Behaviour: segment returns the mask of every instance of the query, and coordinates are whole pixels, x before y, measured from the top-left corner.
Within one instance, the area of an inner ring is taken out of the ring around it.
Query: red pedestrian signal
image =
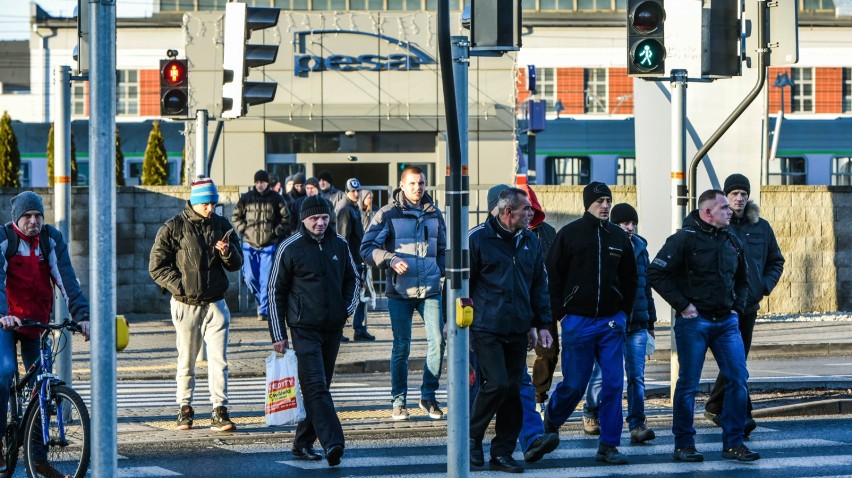
[[[160,60],[160,90],[161,104],[160,115],[166,117],[183,117],[188,116],[188,60],[170,59],[165,60]]]

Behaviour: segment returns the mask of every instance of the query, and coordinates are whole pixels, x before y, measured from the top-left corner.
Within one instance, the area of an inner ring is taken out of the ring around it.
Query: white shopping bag
[[[297,360],[294,351],[288,351],[283,355],[279,355],[273,351],[266,360],[266,385],[265,416],[267,426],[279,426],[296,424],[304,419],[306,415],[303,400],[299,386],[297,368]]]

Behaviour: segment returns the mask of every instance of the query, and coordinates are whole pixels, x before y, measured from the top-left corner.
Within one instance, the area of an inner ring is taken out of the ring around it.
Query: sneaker
[[[644,425],[639,425],[630,431],[631,439],[631,444],[639,444],[656,438],[654,430],[649,429]]]
[[[69,478],[71,475],[65,475],[60,472],[53,467],[49,462],[45,461],[36,461],[35,464],[35,471],[40,475],[45,478]]]
[[[432,399],[428,400],[424,399],[419,401],[419,407],[427,413],[430,418],[438,420],[444,418],[444,412],[440,409],[436,400]]]
[[[391,417],[394,420],[402,421],[403,420],[409,420],[410,416],[404,405],[394,405]]]
[[[676,448],[673,454],[674,461],[687,462],[703,462],[704,458],[702,454],[693,446],[687,446],[680,448]]]
[[[368,332],[366,331],[356,331],[354,334],[354,340],[357,341],[375,341],[376,337]]]
[[[747,417],[746,421],[744,425],[744,438],[748,438],[751,432],[755,430],[757,426],[756,422],[755,421],[752,417]]]
[[[719,414],[716,414],[705,410],[704,413],[704,417],[719,427],[722,427],[722,423]]]
[[[539,461],[545,455],[552,452],[557,448],[560,442],[558,434],[553,433],[549,433],[536,438],[524,454],[524,460],[528,463],[533,463]]]
[[[489,469],[493,471],[499,471],[509,473],[523,473],[524,469],[515,461],[511,455],[506,455],[502,456],[496,456],[491,458],[489,462]]]
[[[343,446],[339,445],[333,445],[327,450],[326,455],[326,459],[329,466],[336,466],[340,464],[341,458],[344,454],[344,450]]]
[[[190,405],[182,405],[180,408],[177,420],[177,430],[188,430],[192,428],[194,415],[194,411]]]
[[[214,408],[211,417],[211,429],[215,431],[236,431],[236,426],[229,418],[229,414],[227,408],[224,406],[219,406]]]
[[[597,461],[611,464],[624,465],[629,463],[628,457],[619,452],[617,448],[610,445],[600,444],[595,457]]]
[[[759,454],[748,449],[746,445],[742,444],[735,447],[727,449],[722,452],[722,457],[726,459],[734,459],[738,461],[745,462],[755,461],[761,458]]]
[[[590,435],[600,435],[601,433],[600,426],[598,418],[584,417],[583,418],[583,425],[585,434]]]

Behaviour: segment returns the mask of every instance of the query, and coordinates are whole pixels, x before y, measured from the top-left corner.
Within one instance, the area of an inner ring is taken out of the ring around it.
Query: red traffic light
[[[186,60],[171,60],[166,63],[161,72],[163,81],[169,85],[176,86],[184,84],[187,78],[187,67]]]
[[[665,19],[665,11],[659,3],[652,1],[646,1],[638,4],[630,14],[630,26],[636,31],[642,33],[650,33],[654,32],[661,27]]]

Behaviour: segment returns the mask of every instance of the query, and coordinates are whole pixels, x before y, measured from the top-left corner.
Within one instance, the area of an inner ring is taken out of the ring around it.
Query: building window
[[[27,161],[22,161],[20,164],[19,174],[20,182],[20,187],[32,187],[31,167],[31,163]]]
[[[852,68],[843,68],[842,73],[843,77],[842,92],[842,112],[847,113],[852,112]]]
[[[536,93],[541,100],[544,100],[548,110],[552,111],[558,99],[557,88],[557,81],[556,68],[536,68]]]
[[[350,10],[382,10],[384,6],[384,0],[350,0]],[[435,8],[437,11],[437,6]]]
[[[119,81],[117,87],[117,102],[116,115],[138,115],[139,109],[139,91],[138,70],[119,70]]]
[[[556,185],[584,185],[590,183],[590,159],[587,157],[548,157],[546,160],[548,171],[548,183]]]
[[[616,185],[636,185],[636,160],[632,157],[621,157],[617,159],[617,170]]]
[[[608,113],[607,101],[608,97],[607,88],[607,68],[589,68],[584,70],[585,113]]]
[[[284,10],[308,10],[309,0],[273,0],[272,6],[280,8]]]
[[[464,0],[450,0],[450,9],[455,10],[462,10],[464,7]],[[426,0],[426,9],[428,10],[437,11],[438,7],[438,0]],[[351,3],[354,0],[350,0]]]
[[[791,78],[795,85],[791,89],[791,111],[794,113],[814,113],[814,68],[791,68]]]
[[[852,186],[852,157],[835,157],[832,161],[832,185],[845,186]]]
[[[769,166],[769,185],[807,185],[806,159],[801,157],[782,157],[771,160]]]
[[[313,0],[311,4],[311,10],[346,10],[346,0]]]
[[[342,133],[267,133],[266,138],[266,148],[267,154],[339,153],[433,153],[436,149],[436,135],[431,132],[350,132],[350,134]]]
[[[164,12],[186,11],[190,11],[195,10],[195,0],[160,0],[160,7],[159,11]]]
[[[801,7],[801,10],[814,11],[834,11],[835,9],[834,0],[804,0],[800,3]]]
[[[197,0],[197,9],[201,11],[209,11],[224,10],[227,0]],[[268,1],[262,2],[262,6],[268,6]]]
[[[72,116],[85,116],[86,112],[85,84],[81,82],[73,82],[72,85],[71,112]]]
[[[611,12],[617,10],[623,11],[626,10],[626,0],[523,0],[522,9],[529,11],[581,11],[585,12],[592,11],[598,11]]]

